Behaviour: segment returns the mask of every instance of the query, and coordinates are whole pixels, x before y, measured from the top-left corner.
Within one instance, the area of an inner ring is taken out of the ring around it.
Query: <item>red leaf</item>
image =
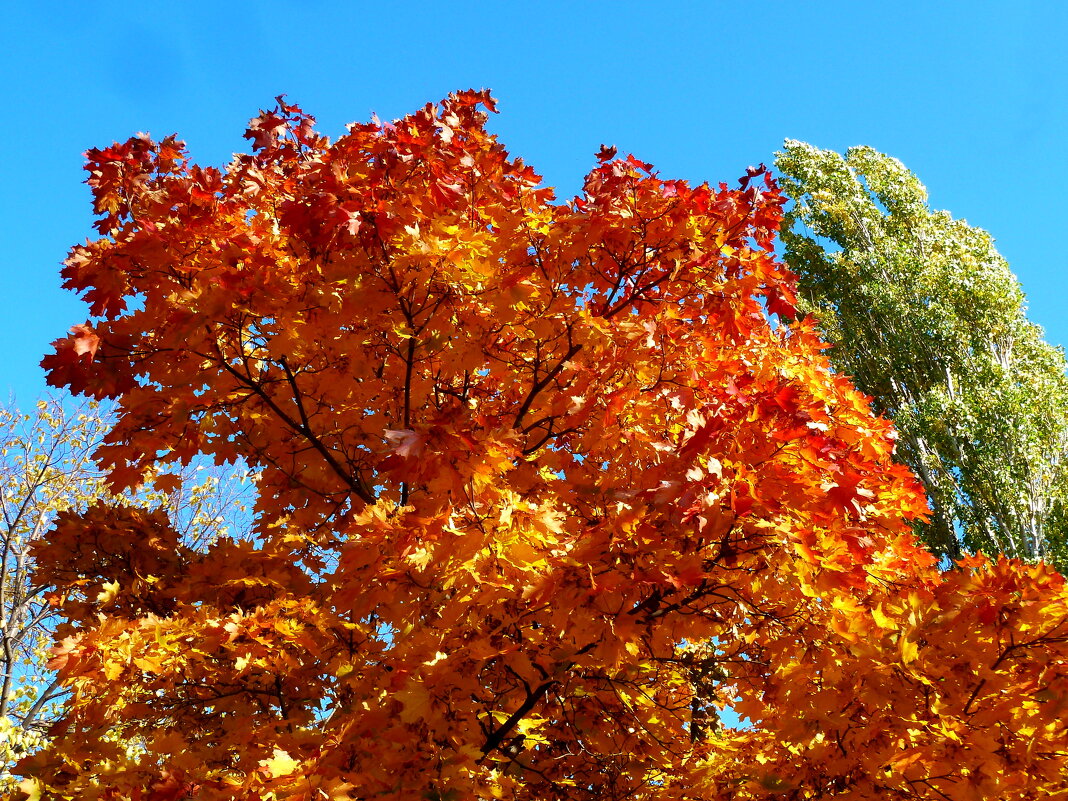
[[[84,361],[91,361],[95,356],[100,344],[100,338],[87,323],[74,326],[70,330],[73,335],[73,350],[79,356],[85,356],[87,353],[90,358]]]
[[[614,158],[618,152],[616,146],[608,146],[602,144],[596,156],[598,161],[602,163],[606,162]]]
[[[781,317],[793,319],[797,316],[796,301],[796,296],[789,286],[783,284],[778,284],[766,293],[766,303],[768,311]]]

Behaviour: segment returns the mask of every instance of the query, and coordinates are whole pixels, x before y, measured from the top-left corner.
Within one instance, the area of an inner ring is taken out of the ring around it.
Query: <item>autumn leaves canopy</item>
[[[909,531],[927,507],[913,475],[893,461],[894,433],[843,376],[830,371],[812,321],[792,322],[794,279],[772,253],[784,200],[770,174],[752,168],[734,188],[663,180],[645,163],[603,149],[579,196],[563,203],[485,130],[488,93],[463,92],[393,123],[355,124],[335,143],[315,132],[310,116],[285,102],[250,123],[251,150],[222,171],[188,164],[181,142],[140,137],[88,154],[100,240],[73,249],[63,276],[89,302],[92,322],[76,327],[45,361],[52,383],[118,403],[120,419],[99,454],[116,488],[136,484],[198,454],[247,462],[259,471],[256,538],[195,548],[181,541],[163,515],[101,505],[63,518],[38,555],[38,575],[66,616],[52,662],[73,694],[49,747],[22,763],[32,793],[82,799],[464,799],[1027,798],[1065,793],[1068,603],[1062,577],[1044,567],[973,557],[943,574]],[[725,704],[753,723],[736,729],[718,723]]]

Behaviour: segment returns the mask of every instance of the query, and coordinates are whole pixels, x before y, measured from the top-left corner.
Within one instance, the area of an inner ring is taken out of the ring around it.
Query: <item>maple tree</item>
[[[249,494],[250,484],[241,481],[241,468],[223,472],[198,463],[178,472],[178,485],[168,494],[146,488],[112,497],[91,455],[111,426],[106,408],[94,402],[75,403],[69,399],[49,398],[38,401],[30,413],[11,405],[0,409],[0,642],[0,789],[11,785],[10,769],[23,754],[43,745],[47,729],[59,713],[66,692],[58,678],[46,668],[55,611],[31,577],[33,544],[44,536],[59,512],[86,508],[100,501],[167,509],[185,545],[199,549],[221,534],[243,536],[242,522],[238,518]]]
[[[876,409],[892,417],[900,434],[899,454],[922,480],[932,507],[931,519],[918,525],[919,534],[938,552],[959,556],[962,547],[1068,565],[1068,470],[1068,369],[1063,352],[1044,341],[1041,329],[1027,319],[1023,291],[987,232],[928,207],[926,188],[898,160],[867,147],[852,147],[843,155],[789,139],[776,160],[786,194],[796,201],[783,223],[785,260],[799,275],[801,310],[816,314],[822,333],[836,345],[830,352],[832,363],[874,399]]]
[[[184,547],[164,514],[102,505],[62,517],[36,553],[37,573],[64,615],[51,663],[72,695],[49,746],[20,764],[30,796],[87,799],[467,799],[1024,798],[1065,796],[1068,600],[1062,577],[1045,566],[972,557],[943,574],[910,530],[928,508],[913,474],[893,460],[894,430],[828,362],[812,324],[782,322],[793,313],[794,279],[772,253],[784,198],[764,168],[750,168],[735,188],[663,180],[647,164],[604,147],[578,198],[560,203],[531,168],[509,155],[485,127],[489,93],[464,91],[392,123],[355,124],[334,143],[317,133],[307,114],[284,101],[249,124],[252,150],[221,170],[190,165],[178,140],[138,137],[88,154],[100,239],[72,250],[64,271],[68,286],[84,293],[94,320],[75,327],[45,360],[52,383],[118,403],[118,421],[97,454],[117,489],[201,453],[221,461],[242,458],[259,471],[254,542],[219,539],[202,553]],[[725,704],[752,722],[743,728],[722,725]]]

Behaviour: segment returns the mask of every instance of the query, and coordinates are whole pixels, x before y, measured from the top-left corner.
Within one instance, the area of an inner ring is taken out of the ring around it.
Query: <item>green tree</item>
[[[243,534],[242,511],[253,489],[241,468],[218,469],[194,464],[172,478],[134,492],[113,497],[106,487],[103,476],[91,456],[114,421],[106,407],[97,403],[55,399],[41,400],[31,412],[23,412],[14,407],[0,407],[0,681],[0,789],[10,780],[7,770],[25,753],[42,745],[46,730],[61,710],[67,691],[47,666],[47,650],[52,644],[55,609],[46,599],[46,587],[35,586],[32,579],[32,546],[49,532],[57,514],[69,510],[81,510],[103,499],[122,505],[132,504],[168,509],[177,521],[184,542],[199,549],[223,534]]]
[[[929,523],[917,523],[920,535],[938,552],[956,556],[963,548],[1066,563],[1064,501],[1066,489],[1065,451],[1068,444],[1068,384],[1064,352],[1044,341],[1041,329],[1026,318],[1022,289],[987,232],[928,207],[925,186],[899,161],[865,146],[848,149],[846,156],[789,139],[775,163],[784,176],[783,189],[795,202],[782,227],[787,263],[800,275],[800,309],[815,315],[832,343],[832,364],[873,397],[877,408],[893,419],[900,433],[898,454],[918,474],[926,488],[932,511]]]

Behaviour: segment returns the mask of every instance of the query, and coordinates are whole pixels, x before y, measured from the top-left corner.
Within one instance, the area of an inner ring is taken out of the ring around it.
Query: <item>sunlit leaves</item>
[[[203,452],[220,461],[244,459],[258,471],[255,540],[189,547],[161,515],[99,507],[64,517],[38,557],[65,619],[53,658],[73,696],[51,746],[22,764],[57,793],[84,798],[681,799],[793,797],[1023,797],[1035,787],[1061,788],[1064,587],[1056,574],[976,559],[944,577],[910,535],[910,523],[928,512],[916,479],[893,460],[895,434],[845,378],[831,370],[812,324],[777,320],[794,305],[793,278],[771,252],[784,201],[769,173],[752,167],[736,188],[664,180],[642,161],[602,148],[578,198],[559,203],[530,168],[509,156],[486,128],[487,93],[463,92],[394,122],[358,124],[330,143],[297,106],[282,103],[251,122],[252,149],[221,172],[189,166],[174,149],[139,139],[92,157],[93,187],[106,239],[72,255],[65,271],[83,289],[105,285],[138,305],[91,322],[99,346],[89,361],[64,339],[49,362],[52,381],[116,398],[120,418],[99,454],[119,487]],[[724,729],[718,715],[729,704],[754,725]]]
[[[112,507],[134,503],[151,507],[166,506],[184,544],[194,549],[222,535],[243,533],[242,498],[251,494],[251,484],[240,482],[241,470],[224,472],[193,464],[182,474],[160,474],[153,485],[123,496],[111,496],[91,456],[109,427],[109,416],[97,404],[42,399],[31,412],[21,412],[12,407],[0,409],[0,489],[2,493],[0,596],[0,658],[4,679],[0,684],[0,786],[10,784],[9,770],[23,754],[41,748],[68,692],[53,675],[70,661],[80,639],[74,634],[61,636],[55,649],[48,653],[57,623],[57,602],[61,597],[75,609],[105,609],[112,614],[146,591],[146,578],[161,571],[152,569],[162,549],[142,546],[118,521],[141,512]],[[72,538],[59,522],[94,507],[107,498],[106,526],[96,530],[102,539],[94,541],[79,528]],[[54,572],[41,571],[33,578],[34,549],[49,533],[48,547],[59,550]],[[92,360],[96,343],[86,326],[75,326],[75,335],[90,338],[84,355]],[[172,558],[173,540],[164,553]],[[49,587],[58,594],[51,598],[44,591]],[[83,557],[88,550],[94,555],[90,562]]]

